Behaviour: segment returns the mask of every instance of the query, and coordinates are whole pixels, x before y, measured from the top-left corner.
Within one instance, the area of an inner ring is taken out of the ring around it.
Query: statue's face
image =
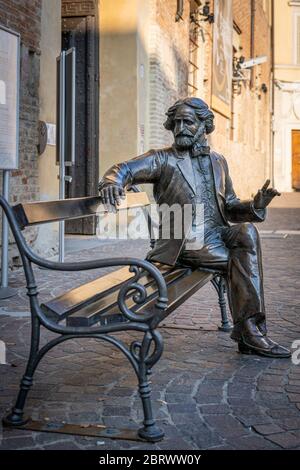
[[[203,131],[200,134],[198,138],[199,139],[205,135],[205,122],[199,119],[196,114],[194,109],[186,105],[181,105],[177,110],[174,118],[175,124],[173,131],[176,146],[181,149],[187,149],[193,146],[195,140],[194,138],[200,127]]]

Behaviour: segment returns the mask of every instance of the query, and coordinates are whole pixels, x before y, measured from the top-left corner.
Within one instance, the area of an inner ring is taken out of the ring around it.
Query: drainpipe
[[[251,23],[250,42],[250,55],[251,59],[254,58],[255,44],[254,45],[255,37],[255,9],[256,11],[255,4],[255,0],[251,0]],[[250,87],[250,89],[252,89],[254,85],[254,67],[251,67]]]
[[[176,12],[175,21],[177,22],[181,20],[183,20],[183,11],[184,7],[183,4],[183,0],[177,0],[177,8]]]
[[[271,0],[271,95],[272,93],[271,100],[271,111],[270,115],[271,119],[270,126],[270,177],[273,188],[275,183],[274,181],[275,177],[274,176],[274,120],[275,98],[275,65],[274,48],[275,44],[274,31],[274,0]]]

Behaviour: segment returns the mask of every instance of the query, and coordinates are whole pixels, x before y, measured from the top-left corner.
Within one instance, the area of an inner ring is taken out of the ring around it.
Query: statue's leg
[[[228,317],[225,298],[226,286],[225,280],[229,256],[229,251],[225,245],[221,238],[220,232],[217,230],[209,236],[207,241],[201,249],[197,250],[185,250],[180,256],[179,261],[186,266],[190,266],[195,269],[200,268],[198,269],[204,268],[216,271],[220,273],[224,273],[224,275],[220,274],[217,275],[212,279],[212,283],[216,290],[218,295],[218,300],[221,313],[221,325],[219,329],[227,332],[232,330],[232,325]]]
[[[250,317],[256,316],[258,320],[265,321],[265,310],[263,284],[263,279],[262,262],[260,241],[258,232],[255,226],[251,223],[242,223],[224,228],[222,235],[227,247],[230,251],[228,267],[228,297],[232,312],[234,323],[236,325]],[[234,328],[233,337],[238,329],[238,328]]]
[[[255,226],[251,223],[243,223],[224,228],[223,233],[223,238],[230,253],[228,268],[228,297],[234,321],[234,327],[230,337],[239,343],[239,351],[243,353],[258,354],[268,357],[281,358],[285,358],[290,357],[290,351],[274,342],[267,335],[264,297],[262,259],[260,241],[258,232]]]

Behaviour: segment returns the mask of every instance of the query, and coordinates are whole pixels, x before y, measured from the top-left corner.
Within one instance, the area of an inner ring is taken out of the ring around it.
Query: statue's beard
[[[178,148],[183,150],[188,149],[192,147],[194,143],[194,136],[179,135],[175,137],[175,143]]]

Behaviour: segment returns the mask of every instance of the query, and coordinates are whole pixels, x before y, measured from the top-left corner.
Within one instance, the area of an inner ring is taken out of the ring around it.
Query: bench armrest
[[[119,292],[118,303],[122,312],[128,319],[139,322],[148,322],[150,328],[154,327],[160,320],[161,315],[157,318],[156,312],[137,314],[127,308],[126,301],[128,292],[134,293],[133,297],[136,304],[141,304],[146,295],[145,287],[139,281],[143,271],[148,272],[157,284],[158,296],[155,307],[162,312],[167,308],[168,297],[167,296],[167,287],[164,279],[158,268],[148,261],[135,258],[124,258],[102,259],[88,261],[69,263],[54,262],[42,258],[33,252],[26,242],[20,230],[14,214],[6,199],[0,196],[0,203],[6,215],[18,247],[21,255],[27,281],[27,287],[36,291],[34,276],[32,269],[28,261],[47,269],[61,271],[81,271],[105,267],[122,266],[129,266],[130,271],[134,273],[134,276],[124,283]],[[55,325],[47,320],[39,309],[39,315],[43,324],[47,324],[48,328],[58,332],[74,331],[65,327],[55,327]]]

